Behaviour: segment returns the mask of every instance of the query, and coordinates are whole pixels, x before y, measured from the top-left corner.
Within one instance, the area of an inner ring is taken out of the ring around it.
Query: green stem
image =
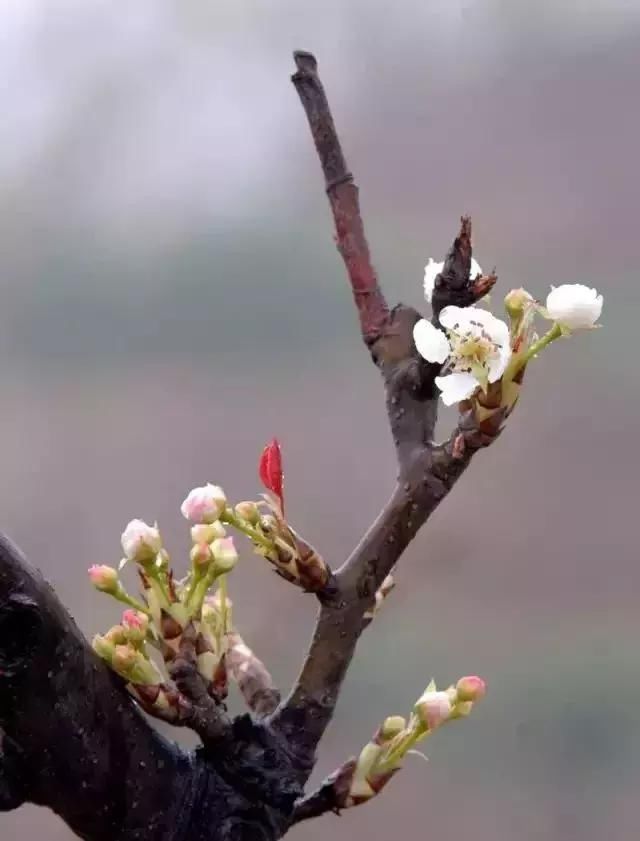
[[[537,341],[530,345],[528,349],[521,356],[517,356],[508,367],[508,379],[512,380],[515,375],[534,357],[549,344],[562,336],[562,330],[559,324],[555,323],[549,331]]]
[[[151,612],[148,607],[144,605],[144,604],[128,594],[120,584],[119,589],[113,593],[113,597],[117,600],[151,617]]]
[[[189,616],[197,616],[201,609],[206,595],[208,591],[218,576],[216,572],[215,564],[213,562],[208,572],[203,576],[199,578],[190,598],[190,603],[188,607]]]
[[[157,585],[163,598],[165,599],[167,608],[172,602],[165,582],[162,578],[162,571],[154,567],[145,571],[149,578],[153,580]]]
[[[227,605],[227,574],[220,576],[218,584],[219,587],[220,601],[221,606],[220,611],[222,632],[221,637],[222,639],[226,635],[228,630],[227,627],[228,614]]]
[[[416,721],[413,726],[410,726],[391,741],[386,750],[384,750],[378,762],[375,763],[375,769],[376,773],[385,773],[392,770],[397,767],[399,761],[403,759],[409,749],[428,735],[428,730],[421,722]]]
[[[192,600],[196,591],[197,586],[204,576],[196,567],[194,563],[192,570],[188,588],[184,600],[185,607],[189,608]]]
[[[273,545],[271,540],[263,535],[256,529],[239,518],[231,509],[228,509],[221,515],[220,519],[222,522],[232,526],[244,534],[256,543],[268,549],[272,549]]]

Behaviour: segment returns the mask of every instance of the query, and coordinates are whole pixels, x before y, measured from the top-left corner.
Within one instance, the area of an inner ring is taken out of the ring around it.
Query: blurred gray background
[[[554,347],[530,370],[521,404],[499,443],[476,461],[404,557],[394,596],[361,645],[318,764],[318,778],[361,748],[384,715],[406,712],[432,676],[443,684],[471,671],[485,676],[491,692],[469,722],[443,730],[427,745],[428,765],[413,757],[380,798],[339,818],[328,816],[292,832],[296,839],[472,838],[476,841],[637,839],[640,744],[636,429],[640,398],[637,358],[640,16],[639,0],[434,0],[391,4],[368,0],[189,2],[161,0],[0,0],[0,237],[1,525],[41,567],[88,636],[114,622],[119,611],[86,582],[86,566],[118,560],[120,530],[133,515],[158,521],[175,556],[189,547],[178,505],[191,486],[214,480],[237,500],[257,493],[256,461],[262,445],[275,434],[283,443],[290,517],[334,565],[344,558],[390,493],[396,471],[378,376],[361,344],[307,125],[290,81],[293,48],[315,50],[362,201],[375,260],[389,298],[421,306],[422,269],[428,257],[440,258],[456,233],[460,213],[473,214],[477,259],[501,276],[493,310],[509,287],[523,285],[542,298],[551,283],[583,282],[605,292],[603,330]],[[314,602],[277,578],[245,550],[231,585],[240,627],[286,687],[297,672],[314,618]],[[0,818],[0,837],[69,840],[70,834],[52,813],[25,808]]]

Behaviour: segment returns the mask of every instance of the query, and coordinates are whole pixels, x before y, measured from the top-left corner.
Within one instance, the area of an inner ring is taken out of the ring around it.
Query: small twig
[[[178,655],[168,665],[169,673],[179,691],[188,702],[180,719],[180,724],[190,727],[199,735],[205,745],[212,745],[229,735],[231,728],[231,722],[222,705],[210,695],[208,683],[198,670],[196,647],[197,634],[193,623],[189,623],[182,634]]]
[[[302,798],[295,805],[293,816],[293,823],[297,823],[317,817],[330,812],[339,814],[344,805],[358,760],[354,756],[325,779],[318,789]]]
[[[274,686],[271,676],[264,664],[245,643],[240,634],[235,631],[230,631],[227,636],[229,645],[227,653],[227,663],[231,676],[236,682],[249,708],[259,716],[264,716],[274,712],[280,701],[280,693]]]

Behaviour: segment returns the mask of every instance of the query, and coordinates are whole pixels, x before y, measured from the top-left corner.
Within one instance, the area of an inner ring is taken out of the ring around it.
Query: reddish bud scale
[[[260,458],[259,465],[259,476],[265,488],[276,496],[279,501],[282,512],[284,515],[283,480],[282,457],[280,446],[278,440],[274,438],[264,449]]]

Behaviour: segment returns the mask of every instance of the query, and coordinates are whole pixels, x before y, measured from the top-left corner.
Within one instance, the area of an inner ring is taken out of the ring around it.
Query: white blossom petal
[[[431,256],[424,270],[424,277],[423,286],[425,298],[431,304],[435,283],[436,277],[441,273],[444,267],[444,261],[440,262],[435,262]],[[478,262],[473,258],[471,258],[470,273],[470,278],[475,279],[478,275],[482,275],[483,271]]]
[[[478,335],[479,328],[484,330],[495,342],[509,341],[509,329],[506,323],[497,318],[490,311],[475,307],[468,307],[446,306],[440,314],[439,320],[443,327],[458,332],[470,332]]]
[[[549,318],[570,330],[581,329],[587,329],[593,327],[601,314],[603,306],[603,296],[594,289],[581,284],[565,284],[551,290],[547,298],[546,307]]]
[[[425,267],[424,272],[424,280],[423,284],[425,299],[430,303],[432,299],[436,276],[442,271],[445,262],[435,262],[430,256],[428,263]]]
[[[493,383],[500,379],[504,373],[512,355],[512,352],[507,335],[507,341],[503,344],[498,344],[498,355],[489,361],[488,382]]]
[[[421,319],[415,325],[413,329],[413,336],[416,347],[421,356],[430,362],[437,363],[444,363],[448,357],[450,352],[450,344],[444,332],[435,327],[427,319]]]
[[[475,392],[479,385],[478,380],[470,373],[454,373],[444,376],[436,377],[434,382],[441,391],[441,397],[445,405],[450,406],[468,398]]]
[[[475,279],[479,275],[483,275],[483,270],[473,256],[471,259],[470,276],[471,279]]]

